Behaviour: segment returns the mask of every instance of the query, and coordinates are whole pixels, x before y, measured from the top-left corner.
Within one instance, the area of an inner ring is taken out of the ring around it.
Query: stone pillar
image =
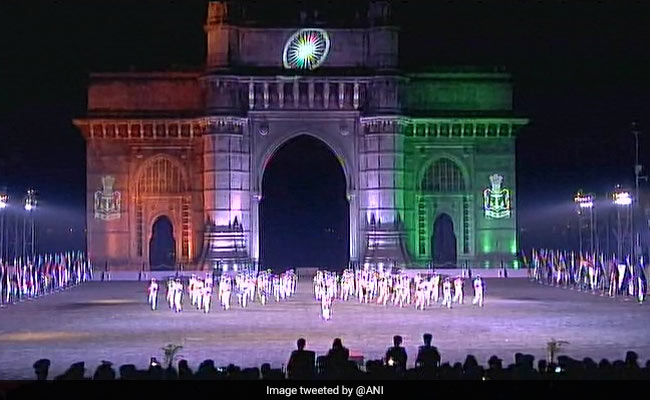
[[[204,136],[204,208],[207,222],[202,260],[202,264],[219,262],[244,262],[249,258],[250,243],[248,241],[250,227],[250,155],[248,141],[243,132],[242,125],[228,120],[220,118],[210,125],[208,131]]]
[[[255,263],[259,262],[259,234],[260,236],[259,227],[259,207],[261,199],[261,194],[258,192],[252,192],[251,197],[251,226],[249,238],[250,244],[250,252],[251,260]]]
[[[405,234],[403,227],[404,209],[404,139],[397,119],[376,118],[366,122],[361,147],[360,188],[361,202],[360,206],[364,246],[363,262],[394,264],[405,266],[410,264],[410,257],[406,249]]]
[[[359,242],[359,208],[356,191],[347,193],[347,197],[349,204],[349,219],[350,229],[349,233],[350,237],[350,262],[358,262],[359,260],[360,249]]]

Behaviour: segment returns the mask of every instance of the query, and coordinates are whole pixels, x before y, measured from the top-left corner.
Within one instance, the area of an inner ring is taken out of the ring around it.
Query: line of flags
[[[529,278],[537,282],[559,286],[576,288],[582,290],[598,291],[613,296],[636,296],[641,303],[648,293],[647,277],[648,273],[643,256],[634,262],[629,255],[621,259],[615,256],[607,256],[603,253],[577,253],[573,251],[546,249],[532,249],[529,259],[522,251],[522,261],[528,270]]]
[[[15,259],[11,262],[0,260],[0,304],[8,304],[27,299],[41,296],[50,293],[56,292],[92,279],[92,266],[85,253],[78,251],[34,256],[26,259]]]

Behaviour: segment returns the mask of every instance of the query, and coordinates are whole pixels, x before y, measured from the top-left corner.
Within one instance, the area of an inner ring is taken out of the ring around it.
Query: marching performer
[[[473,282],[474,292],[474,298],[472,302],[472,304],[476,305],[477,304],[481,307],[483,307],[484,297],[484,293],[485,287],[483,281],[479,275],[477,275]]]
[[[182,283],[180,279],[176,279],[175,285],[174,302],[174,311],[177,312],[181,312],[182,310],[182,303],[183,287]]]
[[[451,292],[452,288],[451,281],[448,277],[446,277],[443,284],[443,297],[442,306],[444,307],[451,308],[452,306],[452,297]]]
[[[440,282],[441,276],[437,274],[436,273],[433,277],[432,290],[432,298],[434,303],[437,303],[439,299],[440,286]]]
[[[454,295],[453,302],[458,302],[459,304],[463,304],[463,278],[459,275],[454,281]]]
[[[210,311],[212,292],[212,286],[207,284],[203,286],[202,291],[202,297],[203,297],[202,301],[203,309],[206,314]]]
[[[156,310],[157,305],[158,291],[159,286],[158,285],[155,278],[152,278],[148,288],[148,302],[150,305],[152,310]]]
[[[175,283],[173,279],[169,278],[167,282],[167,288],[166,299],[170,309],[174,309]]]
[[[231,288],[230,279],[224,275],[222,275],[220,283],[220,297],[222,306],[225,310],[229,310],[230,306]]]

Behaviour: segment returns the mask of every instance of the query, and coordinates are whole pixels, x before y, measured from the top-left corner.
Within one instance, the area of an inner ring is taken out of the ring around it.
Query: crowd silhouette
[[[535,364],[535,358],[531,355],[515,353],[514,362],[504,367],[504,361],[495,356],[490,357],[486,366],[480,365],[474,355],[468,355],[463,363],[443,362],[438,349],[432,344],[433,336],[427,332],[423,337],[424,344],[419,347],[413,368],[407,368],[408,357],[401,336],[393,336],[393,346],[388,348],[384,359],[368,360],[364,366],[361,357],[352,357],[340,338],[336,338],[327,354],[317,357],[315,352],[307,349],[307,342],[303,337],[297,340],[297,349],[291,352],[286,369],[272,368],[267,362],[259,368],[244,368],[231,364],[224,368],[216,367],[213,360],[204,360],[194,372],[189,366],[187,360],[181,359],[174,368],[171,361],[166,365],[160,365],[154,357],[148,369],[138,369],[132,364],[122,365],[116,370],[112,363],[103,360],[92,375],[88,375],[84,362],[75,363],[62,375],[54,377],[55,381],[66,380],[286,380],[489,380],[650,380],[650,359],[642,367],[635,352],[628,351],[624,360],[610,361],[604,358],[598,363],[590,358],[576,360],[566,356],[560,356],[552,362],[542,359]],[[42,359],[33,365],[37,380],[48,380],[50,360]]]

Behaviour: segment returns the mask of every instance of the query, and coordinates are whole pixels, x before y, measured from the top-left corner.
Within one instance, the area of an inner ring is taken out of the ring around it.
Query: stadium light
[[[34,189],[30,189],[27,191],[27,195],[25,199],[24,205],[24,209],[29,212],[30,212],[36,208],[37,202],[36,198],[35,191]]]
[[[581,191],[579,191],[574,198],[574,202],[576,203],[578,209],[578,213],[580,213],[584,210],[588,210],[593,208],[594,204],[594,196],[591,194],[585,194]]]
[[[613,194],[613,202],[615,205],[622,206],[627,206],[631,204],[632,202],[632,197],[629,191],[623,190],[619,188],[621,187],[617,187]]]

